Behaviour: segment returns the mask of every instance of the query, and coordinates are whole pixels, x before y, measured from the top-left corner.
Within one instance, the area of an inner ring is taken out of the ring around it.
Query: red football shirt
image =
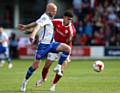
[[[64,26],[63,21],[63,19],[53,19],[52,21],[55,29],[54,36],[55,41],[64,43],[68,44],[69,43],[69,44],[72,48],[72,41],[75,35],[76,35],[76,31],[73,24],[71,22],[68,26]],[[68,42],[70,41],[70,43]]]

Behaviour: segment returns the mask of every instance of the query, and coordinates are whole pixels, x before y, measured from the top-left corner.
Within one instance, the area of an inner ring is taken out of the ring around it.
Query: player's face
[[[51,17],[54,17],[56,15],[56,11],[53,11],[49,13]]]
[[[57,6],[53,3],[49,3],[47,6],[46,13],[47,11],[47,13],[50,17],[54,17],[56,14],[57,10]]]
[[[64,20],[64,22],[67,26],[72,20],[72,18],[70,17],[64,16],[63,18]]]
[[[57,12],[57,8],[53,8],[48,10],[50,11],[48,13],[50,17],[54,17],[55,16]]]

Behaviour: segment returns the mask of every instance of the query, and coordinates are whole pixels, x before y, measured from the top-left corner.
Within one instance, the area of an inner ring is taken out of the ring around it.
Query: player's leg
[[[6,49],[4,54],[8,61],[8,67],[10,70],[13,66],[10,55],[9,56],[9,51],[8,47],[5,47]]]
[[[29,79],[37,68],[38,68],[40,62],[38,61],[40,60],[37,60],[34,62],[33,63],[28,69],[24,79],[21,86],[21,91],[25,92],[26,90],[26,86]]]
[[[50,91],[55,91],[56,83],[57,85],[58,81],[63,77],[61,76],[57,74],[56,74],[52,82],[50,89]],[[62,73],[64,73],[64,69],[68,64],[70,61],[69,56],[62,66]]]
[[[34,72],[34,70],[35,72],[38,67],[39,67],[40,61],[39,62],[40,58],[39,54],[36,54],[36,59],[33,63],[28,69],[24,79],[23,81],[20,89],[21,89],[21,91],[25,92],[26,90],[26,86],[29,79],[32,75]]]
[[[50,67],[51,66],[53,62],[51,60],[47,60],[42,71],[42,79],[45,80],[47,79],[47,77]]]
[[[4,65],[5,61],[4,62],[5,58],[5,54],[4,56],[6,50],[7,49],[0,44],[0,67],[2,67]]]
[[[53,45],[53,50],[57,49],[56,50],[56,51],[61,52],[62,52],[60,56],[58,64],[54,69],[54,70],[58,75],[62,76],[63,75],[61,71],[61,67],[64,62],[67,58],[71,52],[71,50],[70,46],[67,45],[67,44],[55,42],[54,44],[53,42],[54,47]]]
[[[0,53],[0,67],[4,67],[3,66],[5,62],[5,56],[4,55]]]
[[[32,75],[33,73],[39,66],[40,61],[39,60],[44,57],[45,57],[46,53],[48,53],[48,51],[49,47],[45,45],[39,44],[35,57],[35,62],[33,62],[33,63],[28,69],[24,80],[23,81],[21,88],[21,91],[26,91],[26,86],[29,79]],[[45,51],[45,49],[46,49],[46,50]]]
[[[47,80],[47,76],[49,72],[49,69],[52,64],[57,57],[58,55],[55,53],[48,53],[47,59],[44,66],[42,70],[42,79],[41,79],[36,82],[36,86],[41,86],[43,82],[45,82]]]
[[[52,63],[50,60],[47,60],[45,63],[44,67],[43,67],[42,71],[41,75],[42,73],[42,79],[38,80],[37,79],[36,86],[37,87],[38,87],[42,85],[42,83],[46,81],[47,80],[47,76],[49,71],[49,69]]]
[[[71,50],[70,46],[66,45],[68,44],[61,43],[60,44],[57,48],[57,52],[58,51],[62,52],[59,59],[59,63],[58,64],[62,65],[67,58],[71,52]]]
[[[35,56],[36,59],[28,69],[24,79],[21,86],[20,90],[24,92],[26,91],[26,86],[29,79],[32,75],[34,72],[35,71],[36,71],[39,66],[40,62],[40,60],[39,62],[40,58],[39,54],[36,54],[36,58]]]

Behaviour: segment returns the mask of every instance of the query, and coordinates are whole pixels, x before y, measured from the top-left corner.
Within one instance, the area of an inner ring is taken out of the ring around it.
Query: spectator
[[[18,56],[18,52],[17,48],[18,50],[18,45],[16,37],[16,34],[15,33],[11,33],[10,40],[10,45],[9,43],[10,49],[10,56],[13,58],[17,58]]]

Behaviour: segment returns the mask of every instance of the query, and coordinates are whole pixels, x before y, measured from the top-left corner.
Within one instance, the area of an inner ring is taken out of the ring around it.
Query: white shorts
[[[9,48],[7,47],[4,48],[6,49],[4,53],[0,54],[0,58],[4,58],[7,57],[8,59],[9,55]]]
[[[52,52],[48,53],[47,60],[54,61],[58,61],[60,57],[61,53],[50,53]],[[69,61],[70,61],[70,55],[69,55],[66,60]]]

